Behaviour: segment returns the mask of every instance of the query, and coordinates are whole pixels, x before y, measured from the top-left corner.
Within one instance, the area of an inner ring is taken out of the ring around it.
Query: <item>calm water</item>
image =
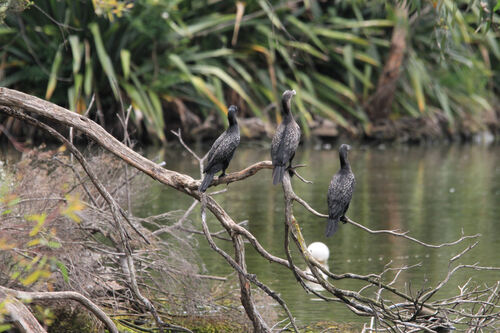
[[[463,263],[479,263],[486,266],[500,266],[500,146],[453,146],[401,147],[384,149],[357,147],[350,153],[350,160],[357,179],[357,186],[348,214],[350,218],[373,229],[400,229],[421,240],[434,244],[452,241],[460,237],[462,230],[466,234],[481,233],[480,245],[459,261]],[[350,225],[341,225],[337,234],[327,240],[324,236],[325,221],[310,214],[296,203],[294,213],[300,224],[307,242],[320,241],[328,245],[331,253],[329,261],[330,269],[336,273],[350,272],[364,274],[381,271],[386,263],[392,259],[395,267],[422,263],[422,268],[408,272],[401,276],[402,283],[411,281],[411,285],[415,290],[423,286],[435,286],[446,273],[449,258],[464,249],[470,242],[441,249],[430,249],[393,237],[382,235],[371,235]],[[217,196],[219,202],[236,221],[249,220],[248,228],[271,253],[284,257],[283,244],[284,223],[282,187],[272,186],[270,170],[264,170],[249,179],[230,185],[227,193]],[[258,275],[259,279],[281,294],[299,321],[305,323],[321,320],[334,320],[340,322],[358,322],[362,320],[340,305],[320,301],[305,293],[296,282],[290,271],[262,259],[251,247],[247,246],[248,271]],[[319,211],[326,212],[326,193],[331,177],[339,168],[338,155],[335,145],[333,150],[317,150],[300,146],[294,162],[309,164],[299,172],[315,184],[305,184],[294,178],[292,182],[296,192]],[[193,200],[155,182],[144,198],[140,214],[155,214],[175,209],[187,209]],[[207,274],[225,275],[232,271],[223,259],[210,250],[204,237],[199,237],[199,250]],[[241,169],[257,161],[269,159],[268,148],[240,147],[229,167],[229,172]],[[199,172],[198,165],[183,151],[169,151],[164,157],[167,168],[183,172],[198,178]],[[471,271],[462,271],[439,296],[446,296],[455,292],[457,283],[464,282],[471,276],[478,282],[491,282],[500,280],[499,272],[478,273]],[[341,288],[360,288],[358,283],[342,281],[336,283]],[[213,232],[222,229],[211,215],[210,227]],[[201,230],[198,211],[192,218],[194,226]],[[221,241],[219,245],[231,254],[232,246]],[[295,264],[304,265],[297,254]]]

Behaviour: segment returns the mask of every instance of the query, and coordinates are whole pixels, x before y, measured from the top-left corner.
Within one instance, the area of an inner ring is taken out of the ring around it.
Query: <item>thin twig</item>
[[[199,162],[205,157],[201,158],[183,141],[181,133],[181,129],[179,128],[177,132],[172,130],[171,131],[172,134],[176,136],[183,147]]]
[[[291,323],[294,328],[295,332],[299,333],[298,332],[298,328],[296,327],[294,319],[286,304],[279,295],[257,280],[256,275],[246,273],[230,256],[218,247],[215,243],[212,238],[206,222],[206,215],[202,204],[202,208],[201,217],[203,230],[205,234],[206,238],[210,245],[212,249],[218,253],[223,256],[230,265],[247,279],[253,283],[277,301],[283,308],[287,314]]]

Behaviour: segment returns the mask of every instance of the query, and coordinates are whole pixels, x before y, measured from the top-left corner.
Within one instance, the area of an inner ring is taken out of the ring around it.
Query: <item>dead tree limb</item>
[[[251,275],[246,272],[246,267],[241,265],[244,261],[240,254],[244,255],[243,244],[239,239],[233,240],[233,244],[235,244],[236,259],[231,258],[230,256],[217,246],[213,240],[206,221],[206,216],[204,210],[204,206],[202,206],[202,225],[204,233],[212,249],[223,257],[238,273],[241,277],[250,281],[276,300],[284,309],[287,314],[295,332],[298,332],[294,319],[285,302],[278,295],[256,279],[256,275]],[[263,321],[255,306],[251,300],[250,291],[250,287],[247,280],[241,281],[242,295],[242,302],[246,304],[245,308],[249,316],[256,317],[251,319],[254,324],[254,328],[256,332],[270,332],[268,325]]]
[[[231,238],[236,253],[234,258],[222,251],[218,251],[239,274],[242,303],[257,332],[269,332],[269,328],[259,315],[252,303],[249,284],[252,283],[273,296],[257,278],[246,270],[244,256],[243,239],[247,240],[263,258],[291,269],[299,281],[304,280],[319,283],[333,297],[321,297],[329,301],[340,301],[357,315],[371,317],[381,326],[380,331],[413,331],[422,330],[431,332],[437,330],[443,323],[435,320],[437,315],[448,324],[447,314],[455,316],[451,321],[462,322],[467,318],[471,319],[468,326],[478,328],[499,319],[491,306],[500,302],[495,294],[499,288],[488,288],[482,291],[475,289],[471,291],[465,285],[461,290],[461,295],[450,305],[444,305],[430,299],[437,293],[426,294],[423,290],[414,295],[408,295],[392,286],[392,282],[388,284],[383,283],[382,276],[386,270],[380,274],[359,275],[351,273],[333,274],[317,263],[308,252],[298,222],[293,215],[292,201],[297,201],[313,214],[319,217],[327,217],[319,213],[293,192],[289,175],[285,175],[283,186],[286,208],[285,213],[286,239],[291,238],[299,250],[300,254],[313,274],[312,278],[293,263],[291,254],[287,250],[287,259],[270,254],[249,231],[235,222],[219,204],[209,195],[203,195],[197,190],[200,182],[190,176],[166,169],[142,156],[115,139],[97,124],[86,118],[38,98],[5,88],[0,88],[0,111],[27,120],[26,113],[43,117],[74,128],[83,133],[122,160],[160,182],[188,195],[202,203],[202,210],[207,209],[214,215]],[[382,234],[400,237],[427,247],[436,248],[458,244],[465,240],[479,236],[464,236],[453,242],[436,245],[425,243],[396,230],[371,230],[347,218],[346,221],[371,234]],[[271,161],[261,161],[241,171],[226,175],[223,179],[216,179],[212,185],[243,180],[264,169],[271,169]],[[369,286],[362,288],[359,292],[341,289],[321,276],[321,271],[333,280],[348,279],[355,279],[367,282]],[[457,310],[461,300],[472,300],[482,304],[475,313],[463,308]],[[494,270],[499,268],[462,264],[449,269],[449,276],[459,269],[466,268],[481,270]],[[382,290],[400,298],[404,301],[395,305],[392,299],[382,297]],[[205,223],[203,227],[206,238],[217,252],[217,248]],[[376,289],[375,298],[368,297],[364,292],[369,287]],[[204,160],[194,154],[201,166]],[[430,314],[424,313],[426,309],[432,310]],[[438,291],[441,287],[440,283],[434,290]],[[125,214],[120,210],[121,215],[126,218]],[[450,279],[445,278],[444,285]],[[411,269],[405,266],[402,270]]]
[[[416,243],[425,247],[432,248],[438,248],[456,245],[467,239],[473,239],[477,238],[481,236],[481,234],[469,235],[464,235],[462,232],[462,236],[454,241],[437,244],[432,244],[426,243],[413,237],[407,235],[409,232],[401,232],[398,230],[373,230],[359,223],[354,221],[347,217],[345,217],[342,221],[353,225],[371,234],[385,234],[397,237],[401,237]],[[313,208],[304,200],[294,193],[292,195],[293,199],[299,203],[310,212],[314,215],[323,218],[328,218],[328,215],[318,212]]]
[[[46,331],[40,324],[34,316],[29,310],[26,305],[14,297],[8,295],[0,288],[0,304],[5,305],[4,310],[6,315],[10,316],[10,320],[17,329],[22,333],[46,333]]]
[[[7,107],[1,109],[2,112],[18,117],[28,119],[24,113],[20,111],[13,111],[13,109],[21,109],[29,112],[55,121],[68,126],[72,126],[92,139],[101,146],[129,164],[145,173],[154,179],[189,195],[201,201],[201,194],[196,190],[199,186],[199,182],[186,175],[162,168],[155,163],[142,156],[120,142],[109,134],[100,126],[89,119],[46,101],[24,93],[6,88],[0,87],[0,105]],[[206,203],[207,207],[230,233],[246,230],[233,221],[231,217],[227,214],[217,202],[208,196]],[[70,144],[68,140],[65,144]]]
[[[108,329],[111,333],[118,333],[118,330],[113,322],[100,308],[87,298],[79,293],[71,291],[55,292],[29,292],[16,290],[0,286],[0,299],[3,298],[1,294],[5,296],[10,296],[22,301],[32,301],[45,300],[49,301],[58,300],[72,300],[76,301],[96,316]],[[20,306],[16,304],[17,313],[23,316],[22,320],[28,325],[29,329],[25,332],[46,332],[36,321],[36,324],[28,317],[24,311],[19,313]]]

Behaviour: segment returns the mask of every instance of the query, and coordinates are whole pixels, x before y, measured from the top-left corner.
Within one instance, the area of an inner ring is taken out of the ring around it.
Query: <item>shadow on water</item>
[[[484,266],[500,266],[500,156],[500,146],[451,145],[430,147],[400,147],[381,150],[356,147],[350,154],[350,160],[357,179],[356,189],[348,214],[350,218],[372,229],[395,229],[410,231],[410,235],[429,243],[436,244],[455,240],[463,234],[481,233],[480,244],[470,253],[461,259],[461,263],[479,263]],[[433,287],[446,275],[449,258],[463,250],[470,242],[457,246],[438,249],[427,248],[401,239],[383,235],[371,235],[350,225],[341,225],[337,234],[327,240],[324,235],[325,221],[313,216],[296,203],[294,211],[307,242],[320,241],[328,245],[331,253],[329,261],[330,269],[336,273],[352,272],[360,274],[379,273],[391,259],[396,267],[421,263],[421,267],[404,273],[399,280],[415,291],[423,287]],[[236,221],[249,220],[248,228],[271,253],[284,257],[283,244],[284,235],[283,196],[281,187],[272,185],[270,170],[264,170],[249,179],[229,185],[228,192],[217,196],[218,201]],[[342,305],[322,302],[302,290],[290,271],[264,260],[248,245],[248,269],[275,290],[281,294],[299,321],[305,323],[322,320],[332,320],[340,322],[362,322],[366,319],[354,315]],[[326,193],[331,177],[339,168],[337,150],[316,150],[299,147],[294,163],[309,164],[299,172],[314,184],[305,184],[294,178],[293,185],[296,192],[316,209],[326,213]],[[176,209],[187,209],[192,200],[156,183],[145,196],[140,210],[144,214],[155,214]],[[166,167],[199,178],[199,168],[193,159],[182,150],[165,152]],[[258,161],[270,159],[268,150],[240,146],[227,172],[238,170]],[[206,241],[200,236],[199,249],[207,273],[221,275],[230,273],[231,269],[219,256],[210,250]],[[458,284],[462,284],[471,276],[479,283],[500,280],[498,272],[475,273],[469,270],[459,273],[438,296],[453,295]],[[337,287],[359,289],[362,285],[356,282],[337,281]],[[212,232],[222,228],[211,215],[209,221]],[[232,254],[232,247],[229,243],[219,242],[222,248]],[[192,217],[194,225],[201,229],[198,213]],[[304,265],[296,254],[296,264]]]

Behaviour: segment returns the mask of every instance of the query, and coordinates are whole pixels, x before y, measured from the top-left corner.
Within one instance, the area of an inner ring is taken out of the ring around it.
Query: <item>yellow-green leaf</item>
[[[57,83],[57,77],[60,66],[62,62],[62,47],[60,46],[57,51],[53,61],[50,74],[46,92],[45,99],[49,100],[51,97],[56,87]]]
[[[113,66],[112,62],[107,53],[102,40],[98,25],[94,21],[94,23],[89,24],[89,28],[93,35],[98,57],[102,67],[107,77],[114,95],[118,100],[119,94],[117,80]]]
[[[67,200],[67,204],[65,208],[61,211],[61,214],[69,218],[78,223],[81,220],[79,216],[74,213],[83,210],[84,206],[77,195],[66,195],[65,198]]]
[[[120,52],[121,63],[122,65],[122,69],[125,80],[127,80],[130,74],[130,63],[131,55],[130,51],[126,49],[122,49]]]
[[[33,272],[29,275],[29,276],[23,279],[21,279],[21,283],[25,286],[31,285],[37,281],[41,275],[42,271],[41,270],[37,270]]]
[[[9,330],[13,327],[9,324],[0,324],[0,332],[4,332]]]
[[[338,93],[348,98],[353,102],[357,102],[357,98],[354,91],[349,88],[342,83],[327,76],[319,74],[320,73],[315,73],[314,76],[315,78],[329,88]]]
[[[41,213],[43,214],[37,214],[26,216],[26,220],[31,221],[37,222],[37,223],[32,229],[29,234],[30,237],[37,235],[43,226],[45,222],[47,214],[45,213]]]
[[[41,239],[39,238],[35,239],[34,239],[30,241],[26,244],[29,247],[34,246],[40,244]]]
[[[73,60],[73,74],[75,74],[79,72],[81,64],[83,52],[83,48],[81,42],[80,44],[79,37],[76,35],[71,35],[70,37],[69,35],[69,40],[72,52]]]
[[[69,283],[69,276],[68,271],[64,263],[58,260],[56,260],[55,263],[56,265],[59,269],[62,275],[65,282],[68,283]]]
[[[347,41],[353,43],[365,46],[367,46],[370,44],[367,40],[357,36],[357,35],[349,33],[332,30],[328,28],[316,28],[312,30],[318,35],[320,35],[331,39]]]
[[[206,75],[215,75],[223,81],[240,95],[248,104],[257,115],[261,116],[261,111],[250,98],[237,81],[236,81],[226,72],[219,68],[214,66],[202,65],[196,65],[191,67],[192,72],[197,72]]]

